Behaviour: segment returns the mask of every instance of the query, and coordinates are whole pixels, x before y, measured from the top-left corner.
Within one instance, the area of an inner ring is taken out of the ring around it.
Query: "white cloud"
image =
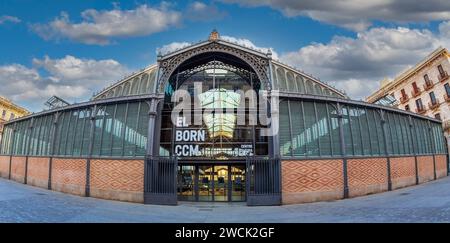
[[[256,45],[251,41],[247,39],[243,38],[239,38],[228,36],[221,36],[220,38],[226,41],[240,45],[251,49],[255,49],[261,52],[266,53],[269,51],[267,50],[271,50],[273,59],[278,59],[279,54],[272,49],[274,48],[266,47],[260,47]]]
[[[165,45],[159,48],[157,48],[157,53],[163,55],[165,55],[181,49],[190,45],[191,45],[190,43],[186,42],[172,42],[172,43]]]
[[[33,59],[34,67],[28,67],[18,64],[13,64],[0,66],[0,95],[7,97],[33,111],[37,111],[41,109],[45,100],[55,95],[72,102],[76,101],[78,102],[87,100],[94,91],[106,86],[112,81],[119,79],[129,72],[125,67],[116,61],[112,60],[103,60],[81,59],[71,56],[67,56],[60,59],[52,59],[46,56],[43,60],[37,59]],[[48,73],[44,76],[40,73]]]
[[[227,15],[227,13],[218,9],[217,6],[213,5],[208,5],[202,2],[196,1],[188,5],[185,15],[187,18],[196,21],[210,21],[219,20],[223,18]]]
[[[372,21],[389,21],[402,23],[417,22],[422,22],[450,20],[450,1],[438,0],[430,0],[426,1],[420,0],[330,0],[319,1],[315,0],[304,0],[300,1],[296,0],[222,0],[222,2],[231,3],[237,3],[244,6],[258,7],[259,6],[267,6],[280,11],[286,16],[290,17],[299,16],[306,16],[319,21],[348,28],[353,30],[360,31],[364,30],[371,26]]]
[[[269,49],[271,50],[272,54],[272,58],[277,60],[278,58],[278,53],[273,50],[273,48],[265,47],[260,47],[256,45],[251,41],[248,39],[244,38],[240,38],[228,36],[220,36],[220,39],[252,49],[259,51],[263,53],[267,53]],[[173,52],[186,47],[192,45],[191,43],[187,42],[173,42],[171,43],[163,46],[159,48],[157,48],[157,53],[161,53],[163,55]]]
[[[356,38],[336,36],[328,43],[313,43],[303,47],[296,51],[284,53],[279,57],[282,61],[307,71],[318,77],[333,84],[347,92],[351,98],[363,98],[375,90],[379,88],[380,81],[386,77],[392,78],[408,68],[414,65],[439,46],[448,46],[449,23],[445,22],[441,24],[439,33],[433,33],[427,29],[391,28],[374,28],[358,33]]]
[[[18,17],[6,15],[2,15],[1,17],[0,15],[0,25],[8,22],[15,23],[20,23],[21,21]]]
[[[148,35],[166,30],[171,27],[179,25],[181,21],[181,13],[170,9],[168,5],[163,3],[158,7],[150,7],[144,4],[139,6],[136,9],[126,10],[117,9],[100,11],[93,9],[84,10],[81,14],[83,21],[79,23],[72,23],[67,13],[62,12],[60,17],[57,17],[52,21],[46,24],[35,24],[31,25],[31,29],[46,40],[66,38],[80,43],[103,45],[111,43],[112,39]]]

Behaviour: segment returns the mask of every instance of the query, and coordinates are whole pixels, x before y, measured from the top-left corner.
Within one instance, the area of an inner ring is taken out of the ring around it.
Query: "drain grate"
[[[410,195],[410,193],[401,193],[398,195],[403,196]]]
[[[41,193],[35,193],[35,195],[45,196],[47,194]]]

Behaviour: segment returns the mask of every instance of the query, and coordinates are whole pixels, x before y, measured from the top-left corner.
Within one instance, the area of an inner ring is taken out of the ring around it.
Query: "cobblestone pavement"
[[[3,179],[0,179],[0,222],[187,222],[291,222],[450,222],[450,178],[446,177],[440,180],[389,192],[350,199],[328,202],[324,202],[282,206],[262,207],[248,207],[241,203],[181,203],[177,206],[160,206],[129,203],[74,196],[29,186]]]

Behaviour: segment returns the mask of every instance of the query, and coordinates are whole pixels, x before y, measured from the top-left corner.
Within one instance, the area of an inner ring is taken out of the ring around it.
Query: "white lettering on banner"
[[[175,140],[178,142],[182,141],[185,142],[204,142],[206,137],[206,133],[205,130],[177,130],[176,133]]]
[[[186,117],[177,117],[176,124],[177,127],[188,127],[188,125],[186,121]]]
[[[203,156],[212,157],[218,155],[227,155],[236,157],[253,156],[253,150],[252,145],[241,145],[241,147],[235,148],[204,148],[200,149],[198,145],[175,145],[175,155],[182,157]]]
[[[188,157],[195,156],[200,156],[199,145],[176,145],[175,148],[175,153],[179,156]]]

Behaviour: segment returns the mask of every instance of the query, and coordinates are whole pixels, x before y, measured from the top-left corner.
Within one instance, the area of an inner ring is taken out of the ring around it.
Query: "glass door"
[[[214,184],[213,177],[213,166],[198,166],[198,200],[201,201],[213,201],[214,199],[213,194],[214,196],[213,188]]]
[[[231,201],[245,201],[246,199],[246,189],[245,166],[243,165],[239,165],[235,166],[233,165],[230,170],[231,172]]]
[[[228,177],[229,173],[228,172],[228,166],[214,166],[214,201],[228,201],[228,190],[229,192]]]
[[[186,201],[208,201],[213,202],[246,201],[246,186],[245,165],[178,165],[178,199]]]
[[[178,198],[179,200],[190,201],[195,201],[195,166],[191,166],[182,165],[178,166]]]

